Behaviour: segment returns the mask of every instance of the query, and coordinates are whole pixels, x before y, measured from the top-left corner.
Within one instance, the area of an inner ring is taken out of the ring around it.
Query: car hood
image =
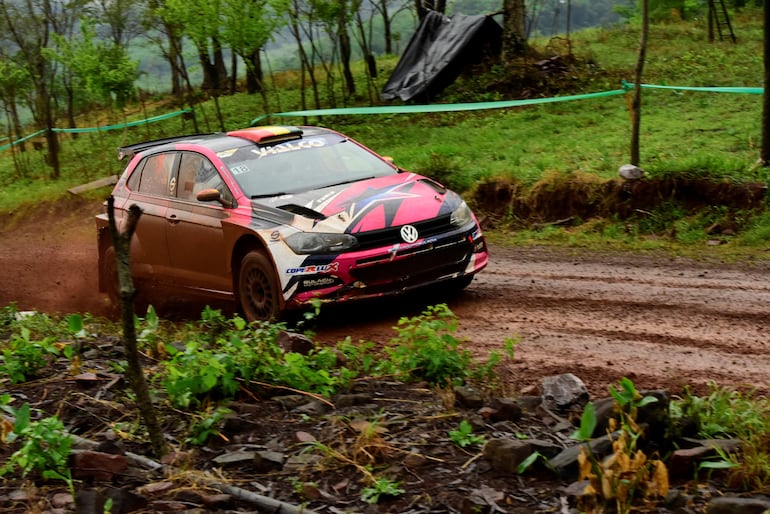
[[[260,200],[260,204],[294,213],[292,224],[303,230],[345,232],[353,234],[423,221],[453,212],[463,202],[460,197],[429,178],[412,173],[399,174],[359,181],[353,183],[317,189],[305,192]]]

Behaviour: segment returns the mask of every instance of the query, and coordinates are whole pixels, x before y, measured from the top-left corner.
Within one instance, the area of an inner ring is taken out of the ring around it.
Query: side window
[[[205,157],[199,154],[191,152],[186,152],[182,154],[180,165],[177,197],[181,199],[190,200],[195,200],[198,192],[207,189],[216,189],[221,193],[223,198],[226,202],[231,203],[233,199],[232,194],[226,186],[212,163]]]
[[[138,190],[143,193],[159,195],[175,195],[176,182],[174,170],[174,166],[176,159],[176,153],[165,153],[148,157],[143,164],[139,183]]]

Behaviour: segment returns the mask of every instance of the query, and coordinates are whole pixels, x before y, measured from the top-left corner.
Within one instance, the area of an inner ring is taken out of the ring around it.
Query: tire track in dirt
[[[536,377],[543,376],[542,370],[563,369],[590,369],[590,375],[580,377],[603,390],[605,384],[624,376],[634,377],[646,387],[680,387],[687,385],[703,391],[710,380],[725,385],[764,389],[770,384],[770,337],[766,334],[770,324],[770,276],[766,263],[753,266],[713,264],[678,259],[641,257],[633,255],[597,255],[548,249],[528,249],[519,253],[510,249],[497,249],[488,269],[477,277],[454,310],[462,319],[464,333],[480,349],[488,349],[500,341],[501,329],[521,336],[515,359],[522,361],[512,366],[513,381],[520,385],[537,385],[537,379],[528,382],[517,369]],[[484,305],[484,312],[476,312],[474,305]]]

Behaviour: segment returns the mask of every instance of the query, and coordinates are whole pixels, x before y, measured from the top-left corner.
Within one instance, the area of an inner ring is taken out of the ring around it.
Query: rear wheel
[[[280,311],[279,290],[275,272],[269,260],[261,251],[251,251],[242,259],[238,276],[238,287],[237,296],[244,315],[248,321],[274,321],[279,317]]]

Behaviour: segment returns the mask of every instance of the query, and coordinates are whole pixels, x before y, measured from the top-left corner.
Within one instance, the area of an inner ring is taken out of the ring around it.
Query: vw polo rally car
[[[178,293],[236,301],[247,320],[271,320],[316,298],[326,301],[344,301],[399,293],[431,284],[446,283],[462,289],[488,262],[487,246],[476,217],[458,194],[423,176],[401,170],[385,158],[338,132],[318,127],[265,126],[214,134],[180,136],[121,147],[118,157],[131,159],[112,192],[117,229],[124,231],[129,207],[136,203],[142,211],[131,245],[131,271],[138,292],[170,288]],[[111,241],[107,213],[97,215],[100,291],[108,293],[114,302],[118,297],[115,252]]]

